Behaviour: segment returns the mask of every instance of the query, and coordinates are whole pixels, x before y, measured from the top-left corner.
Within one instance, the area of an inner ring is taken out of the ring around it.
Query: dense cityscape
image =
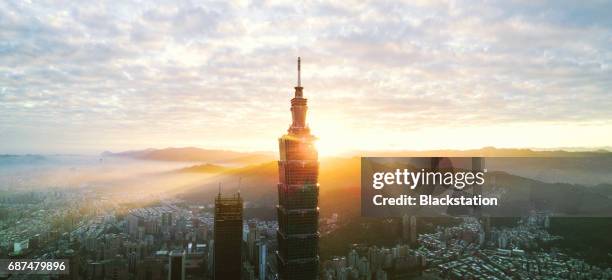
[[[214,215],[214,205],[188,205],[178,200],[156,200],[145,207],[125,209],[126,202],[87,191],[58,190],[7,195],[1,198],[2,213],[0,237],[2,258],[57,259],[70,259],[72,268],[69,275],[2,275],[4,279],[169,279],[169,270],[173,262],[180,262],[181,271],[187,279],[213,279]],[[346,254],[321,261],[319,279],[483,279],[611,279],[612,269],[598,267],[554,250],[544,250],[538,246],[561,238],[547,233],[548,217],[539,213],[521,220],[515,226],[499,228],[487,226],[487,219],[464,218],[457,226],[438,226],[431,233],[417,233],[415,217],[405,217],[394,221],[399,227],[398,238],[402,240],[396,246],[388,247],[371,244],[346,244]],[[277,265],[274,253],[279,246],[276,239],[277,221],[250,219],[241,222],[242,279],[276,279]],[[337,215],[319,221],[328,227],[338,221]]]

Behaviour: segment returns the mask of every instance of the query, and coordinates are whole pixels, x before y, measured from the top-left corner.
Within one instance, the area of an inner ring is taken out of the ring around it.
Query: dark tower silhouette
[[[277,207],[279,228],[277,232],[278,248],[277,254],[279,279],[317,279],[319,262],[318,251],[319,234],[318,229],[318,218],[319,214],[318,203],[319,186],[318,181],[318,171],[319,167],[318,156],[314,143],[316,138],[312,136],[306,123],[307,99],[303,98],[303,87],[301,87],[300,66],[300,58],[298,58],[298,84],[295,88],[295,95],[291,102],[292,122],[287,134],[279,139],[280,158],[279,163],[279,180],[278,189],[279,203]]]
[[[228,197],[222,197],[220,191],[215,201],[214,234],[214,279],[217,280],[237,280],[241,279],[241,268],[242,260],[241,256],[242,250],[241,250],[243,227],[243,201],[239,193]]]
[[[168,280],[185,280],[185,251],[172,251],[169,255],[169,259]]]

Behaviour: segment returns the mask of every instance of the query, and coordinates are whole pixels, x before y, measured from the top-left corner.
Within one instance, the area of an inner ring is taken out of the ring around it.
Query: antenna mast
[[[298,85],[296,86],[301,87],[301,59],[302,58],[298,57],[298,62],[297,66],[298,70]]]

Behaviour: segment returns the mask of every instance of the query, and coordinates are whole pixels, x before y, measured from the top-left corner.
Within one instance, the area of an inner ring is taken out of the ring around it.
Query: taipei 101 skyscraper
[[[317,150],[314,145],[315,137],[310,134],[310,130],[306,123],[307,101],[303,96],[303,89],[301,85],[300,68],[300,58],[298,58],[298,83],[295,89],[295,95],[291,102],[292,122],[287,134],[279,138],[279,148],[280,152],[278,194],[279,203],[277,207],[278,221],[278,229],[277,233],[278,247],[277,255],[278,265],[278,278],[299,280],[304,279],[317,279],[319,262],[318,251],[319,234],[318,229],[318,195],[319,191],[318,178],[319,163]]]

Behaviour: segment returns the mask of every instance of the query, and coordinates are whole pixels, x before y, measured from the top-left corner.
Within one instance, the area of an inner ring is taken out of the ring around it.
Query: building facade
[[[169,253],[168,278],[170,280],[185,280],[185,252],[177,250],[178,251],[173,251]]]
[[[237,280],[241,279],[242,254],[243,213],[243,201],[239,193],[228,197],[223,197],[220,193],[215,200],[214,235],[213,275],[215,280]]]
[[[295,88],[295,96],[291,101],[292,123],[286,135],[282,136],[279,140],[280,159],[278,163],[279,171],[278,196],[279,202],[277,207],[278,225],[277,237],[278,243],[277,259],[278,267],[278,278],[283,279],[317,279],[319,266],[318,247],[319,238],[318,225],[319,210],[318,205],[318,195],[319,191],[318,178],[319,163],[317,150],[314,145],[315,137],[310,134],[310,130],[306,123],[307,101],[303,96],[303,90],[300,79],[300,58],[298,58],[298,84]]]

